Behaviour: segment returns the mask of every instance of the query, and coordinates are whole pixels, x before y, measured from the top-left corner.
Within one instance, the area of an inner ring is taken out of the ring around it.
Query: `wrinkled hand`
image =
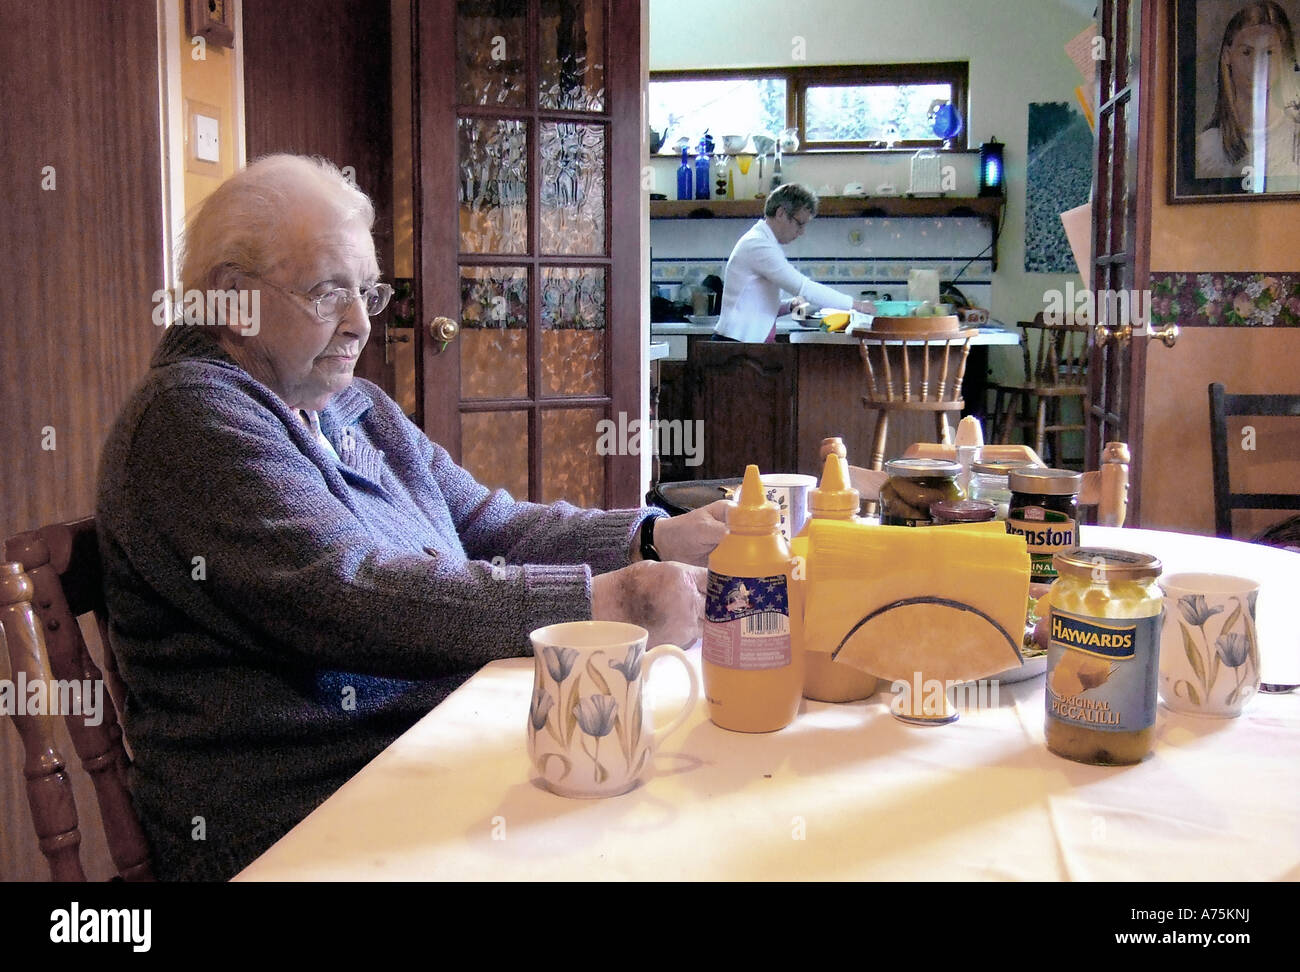
[[[876,314],[876,309],[875,304],[869,300],[855,300],[853,303],[853,310],[866,314]]]
[[[709,555],[726,534],[726,512],[731,503],[721,499],[708,505],[678,516],[658,519],[654,527],[654,544],[663,561],[672,561],[699,566],[705,566]]]
[[[641,626],[649,632],[648,647],[667,642],[685,648],[701,636],[707,569],[671,562],[642,561],[621,569],[592,577],[592,620],[621,621]]]
[[[789,313],[797,319],[807,316],[810,312],[811,304],[807,299],[800,297],[795,297],[790,302]]]

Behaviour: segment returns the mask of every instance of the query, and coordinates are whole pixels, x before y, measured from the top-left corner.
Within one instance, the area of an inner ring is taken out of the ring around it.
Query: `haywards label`
[[[1081,618],[1053,611],[1051,615],[1051,641],[1060,643],[1062,647],[1082,649],[1089,653],[1113,659],[1131,659],[1135,653],[1138,619],[1100,621]]]
[[[1007,533],[1024,536],[1031,559],[1031,580],[1035,582],[1048,582],[1056,579],[1057,573],[1053,563],[1053,556],[1056,552],[1076,547],[1077,526],[1074,519],[1062,513],[1037,506],[1010,509],[1006,525]]]
[[[1048,654],[1046,705],[1048,715],[1081,727],[1108,731],[1131,732],[1149,728],[1155,721],[1161,616],[1121,619],[1087,617],[1051,609],[1051,637]]]
[[[754,670],[784,667],[792,663],[787,578],[782,574],[765,577],[739,577],[709,571],[707,584],[702,651],[703,659],[717,666],[735,669]]]

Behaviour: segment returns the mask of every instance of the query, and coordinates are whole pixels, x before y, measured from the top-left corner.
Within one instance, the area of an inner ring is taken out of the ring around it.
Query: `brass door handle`
[[[1102,345],[1112,340],[1121,346],[1129,341],[1132,336],[1133,329],[1131,324],[1126,324],[1116,328],[1099,325],[1096,329],[1096,341],[1098,345]]]
[[[1151,330],[1148,334],[1149,338],[1161,341],[1167,348],[1173,348],[1181,332],[1179,326],[1175,324],[1171,324],[1163,328]]]
[[[431,338],[435,341],[440,342],[443,347],[438,350],[444,350],[447,344],[456,337],[460,329],[458,322],[446,317],[439,316],[433,319],[428,325],[428,330]]]

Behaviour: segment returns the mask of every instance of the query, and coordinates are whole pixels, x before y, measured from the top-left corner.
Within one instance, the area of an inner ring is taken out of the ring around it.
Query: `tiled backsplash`
[[[908,269],[935,269],[942,280],[951,280],[961,270],[956,286],[974,303],[989,307],[992,268],[987,254],[972,260],[990,245],[989,229],[981,220],[972,218],[872,218],[820,217],[811,224],[803,237],[784,248],[792,264],[812,279],[855,295],[864,289],[906,300]],[[738,239],[754,224],[752,219],[717,218],[713,219],[659,219],[651,221],[652,283],[664,297],[675,298],[681,283],[695,283],[710,273],[723,278],[727,258]]]

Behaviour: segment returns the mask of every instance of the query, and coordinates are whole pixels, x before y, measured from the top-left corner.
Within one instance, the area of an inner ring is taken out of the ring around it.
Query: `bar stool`
[[[874,435],[870,469],[883,469],[889,418],[894,411],[934,412],[938,442],[951,445],[952,433],[946,413],[961,411],[964,406],[961,388],[974,330],[938,329],[930,331],[891,331],[873,327],[871,334],[860,337],[859,348],[866,369],[867,391],[862,400],[865,407],[879,412]]]

